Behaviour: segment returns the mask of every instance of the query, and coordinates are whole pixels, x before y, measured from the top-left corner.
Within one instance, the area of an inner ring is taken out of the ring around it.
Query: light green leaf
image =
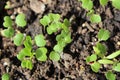
[[[44,47],[40,48],[39,47],[36,51],[35,57],[36,55],[37,60],[44,61],[48,60],[47,59],[46,52],[47,54],[47,49]]]
[[[48,15],[51,21],[55,21],[55,22],[59,21],[60,17],[60,15],[59,14],[49,13]]]
[[[82,2],[82,6],[84,9],[91,10],[93,7],[93,2],[90,0],[81,0]]]
[[[5,16],[4,19],[4,21],[3,26],[6,27],[12,27],[12,20],[9,16]]]
[[[109,0],[100,0],[100,4],[103,6],[107,5],[108,1]]]
[[[24,38],[24,35],[21,33],[17,33],[19,34],[16,34],[13,40],[14,40],[14,44],[17,46],[20,46],[21,45]]]
[[[21,64],[22,68],[27,68],[31,70],[33,67],[32,61],[30,60],[23,60]]]
[[[116,75],[111,72],[113,71],[109,71],[105,73],[105,75],[107,79],[108,80],[116,80],[115,77],[116,79]]]
[[[107,51],[106,47],[102,44],[101,43],[97,43],[96,46],[93,47],[94,50],[97,55],[102,58],[106,55],[105,54]]]
[[[25,14],[21,13],[17,15],[15,20],[16,24],[20,27],[22,27],[26,26],[27,23],[25,19]]]
[[[50,52],[49,58],[54,61],[56,61],[60,60],[60,54],[54,51]]]
[[[53,49],[57,52],[61,53],[63,50],[63,49],[62,45],[58,43],[59,44],[55,45]]]
[[[117,63],[114,67],[113,65],[113,70],[118,71],[116,72],[120,72],[120,63]]]
[[[108,59],[112,59],[120,55],[120,50],[119,50],[115,52],[114,52],[106,57]]]
[[[26,38],[24,42],[25,49],[26,48],[27,48],[31,49],[32,47],[32,40],[30,36],[26,36]]]
[[[23,61],[26,56],[28,57],[32,57],[33,56],[33,52],[32,54],[31,49],[27,48],[25,48],[21,50],[17,56],[18,59],[22,61],[22,59]]]
[[[91,68],[94,72],[98,72],[101,66],[98,62],[93,62],[95,63],[91,64]]]
[[[4,73],[2,76],[2,80],[10,80],[10,75],[8,73]]]
[[[45,40],[43,35],[41,34],[37,35],[35,37],[35,42],[37,46],[41,47],[46,45],[46,40]]]
[[[41,20],[40,18],[40,22],[44,27],[48,25],[49,25],[50,21],[51,22],[49,17],[48,16],[44,16]]]
[[[115,8],[120,10],[120,0],[111,0],[112,2],[112,6],[116,7]]]
[[[97,23],[101,22],[101,18],[100,15],[96,14],[92,14],[90,17],[90,21],[93,23]]]
[[[110,32],[109,31],[104,29],[100,29],[98,33],[98,40],[101,41],[106,41],[110,36]]]
[[[10,27],[9,28],[2,31],[1,32],[2,35],[8,38],[12,37],[14,34],[14,29]]]
[[[97,59],[97,55],[96,54],[92,54],[92,55],[87,57],[86,60],[87,63],[90,62],[96,61]]]
[[[101,64],[111,64],[115,63],[111,60],[106,59],[102,59],[97,61]]]

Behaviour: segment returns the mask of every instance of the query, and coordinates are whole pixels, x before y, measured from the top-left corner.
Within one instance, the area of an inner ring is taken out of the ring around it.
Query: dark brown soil
[[[104,28],[110,31],[111,35],[110,39],[103,43],[107,46],[108,50],[108,53],[111,53],[119,49],[120,49],[120,11],[113,8],[110,3],[105,7],[100,6],[98,0],[93,0],[94,2],[94,8],[97,13],[101,15],[102,19],[102,22],[98,24],[94,24],[90,23],[90,22],[86,16],[86,11],[81,7],[81,3],[76,0],[8,0],[11,2],[12,8],[13,9],[5,10],[4,8],[6,1],[7,0],[0,0],[0,30],[4,29],[3,24],[2,26],[4,16],[9,15],[13,17],[20,12],[24,12],[26,14],[26,18],[28,23],[25,29],[21,29],[17,28],[16,29],[26,34],[31,36],[33,39],[37,34],[42,33],[47,34],[42,31],[43,27],[39,24],[39,20],[42,16],[47,14],[51,12],[54,13],[58,13],[60,14],[62,19],[67,18],[71,21],[71,27],[72,38],[72,42],[66,46],[63,52],[63,54],[60,61],[56,62],[54,62],[48,59],[46,62],[40,62],[35,59],[33,60],[34,66],[32,70],[24,69],[20,66],[21,62],[18,60],[16,56],[18,53],[22,48],[22,45],[21,47],[17,47],[14,45],[12,40],[4,37],[0,35],[0,78],[3,73],[4,73],[8,71],[11,77],[11,80],[106,80],[106,79],[103,73],[105,72],[104,68],[99,71],[98,73],[94,73],[86,62],[85,60],[87,56],[93,53],[93,51],[92,47],[97,40],[97,36],[96,36],[100,28]],[[55,36],[54,35],[52,36],[48,36],[48,39],[53,42],[50,44],[55,44],[53,40]],[[42,9],[43,8],[39,9],[38,3],[45,6],[45,7],[42,11]],[[120,80],[119,76],[120,74],[120,73],[117,73],[117,80]]]

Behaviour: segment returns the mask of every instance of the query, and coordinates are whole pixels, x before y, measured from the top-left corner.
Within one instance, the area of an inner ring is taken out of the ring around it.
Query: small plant
[[[22,27],[26,26],[27,23],[25,19],[25,14],[21,13],[16,16],[16,21],[15,19],[16,24],[20,27]]]
[[[102,65],[111,64],[113,66],[112,69],[113,70],[119,72],[120,72],[120,61],[119,63],[116,59],[115,61],[115,58],[120,55],[120,50],[117,51],[112,53],[112,54],[106,56],[107,51],[106,47],[102,44],[99,42],[104,41],[106,41],[110,36],[110,32],[108,30],[100,29],[100,31],[98,33],[98,41],[94,47],[93,45],[93,49],[95,53],[93,53],[90,57],[89,55],[86,59],[86,62],[90,64],[91,68],[94,72],[98,72]],[[106,78],[109,80],[115,80],[115,74],[113,74],[113,73],[110,69],[109,71],[105,73]]]
[[[14,43],[16,46],[20,46],[22,44],[24,37],[25,36],[21,33],[18,33],[14,36],[13,41],[14,39]]]
[[[2,80],[10,80],[10,75],[8,73],[4,73],[2,76]]]
[[[70,26],[70,22],[66,19],[65,18],[63,22],[64,23],[60,22],[60,15],[59,14],[55,14],[51,13],[46,16],[46,14],[41,20],[40,18],[40,22],[44,27],[47,31],[48,34],[50,35],[58,31],[59,30],[61,30],[61,33],[56,36],[56,38],[57,44],[54,46],[53,51],[50,52],[49,58],[54,61],[58,61],[60,58],[60,52],[61,54],[63,50],[66,45],[71,42],[71,35],[68,27]]]

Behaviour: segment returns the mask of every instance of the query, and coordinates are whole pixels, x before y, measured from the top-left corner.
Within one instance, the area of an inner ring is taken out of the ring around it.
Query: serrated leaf
[[[60,60],[60,54],[54,51],[50,52],[49,58],[54,61],[56,61]]]
[[[20,46],[21,45],[24,38],[24,35],[21,33],[17,33],[19,34],[16,34],[13,40],[15,45],[18,46]]]
[[[103,6],[107,5],[108,1],[109,0],[100,0],[100,4]]]
[[[17,15],[15,21],[16,23],[19,27],[23,27],[27,25],[27,23],[25,19],[25,14],[21,13]]]
[[[90,17],[90,21],[93,23],[97,23],[101,22],[101,18],[100,15],[96,14],[92,14]]]
[[[108,30],[100,29],[98,33],[98,40],[101,41],[106,41],[110,36],[110,32]]]
[[[10,27],[9,28],[2,31],[1,32],[2,35],[8,38],[12,37],[14,34],[14,29]]]
[[[47,49],[44,47],[40,48],[39,47],[36,51],[35,57],[36,55],[37,60],[44,61],[48,60],[47,59],[46,52],[47,54]]]
[[[98,72],[101,66],[98,62],[93,62],[95,63],[91,64],[91,68],[94,72]]]
[[[5,16],[4,19],[4,21],[3,26],[6,27],[12,27],[12,20],[9,16]]]
[[[117,63],[114,67],[113,65],[113,70],[118,71],[116,72],[120,72],[120,63]]]
[[[110,71],[109,71],[105,73],[105,75],[107,79],[108,80],[116,80],[115,77],[116,79],[116,75],[114,74]]]
[[[120,0],[111,0],[112,2],[112,6],[116,7],[115,8],[120,10]]]
[[[43,35],[41,34],[37,35],[35,37],[35,42],[37,46],[41,47],[46,45],[46,40],[45,40]]]

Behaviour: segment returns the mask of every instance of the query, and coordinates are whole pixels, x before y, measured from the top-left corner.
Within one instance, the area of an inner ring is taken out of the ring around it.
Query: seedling
[[[90,17],[90,21],[93,23],[97,23],[101,22],[101,18],[100,15],[96,14],[92,14]]]
[[[16,24],[20,27],[25,27],[27,23],[25,19],[25,14],[21,13],[17,15],[15,20]]]
[[[2,80],[10,80],[10,75],[8,73],[4,73],[2,76]]]
[[[82,4],[82,7],[87,10],[91,10],[93,7],[93,1],[89,0],[81,0]]]
[[[102,6],[103,6],[107,5],[108,1],[109,0],[101,0],[99,1]]]
[[[95,53],[90,56],[89,55],[86,59],[86,62],[90,64],[91,68],[94,72],[98,72],[101,67],[101,65],[105,65],[109,64],[113,65],[113,66],[112,70],[119,72],[120,72],[120,63],[114,59],[116,58],[116,57],[120,55],[120,50],[117,51],[112,53],[112,54],[106,56],[107,51],[106,47],[102,44],[99,42],[104,41],[106,41],[110,36],[110,32],[108,30],[100,29],[100,31],[98,33],[98,41],[95,46],[93,46],[94,51]],[[115,74],[114,74],[111,72],[113,71],[108,71],[105,75],[108,80],[115,80]]]
[[[35,38],[35,42],[37,46],[41,47],[46,45],[46,42],[43,35],[41,33],[40,35],[36,35]]]
[[[120,10],[120,4],[119,0],[111,0],[112,2],[112,6],[116,7],[115,8]]]
[[[14,29],[10,27],[7,29],[5,29],[1,31],[1,34],[6,37],[9,38],[11,38],[14,34]]]
[[[17,33],[19,34],[16,34],[13,40],[14,40],[14,44],[17,46],[20,46],[22,44],[24,37],[25,36],[21,33]]]
[[[59,14],[55,14],[51,13],[46,16],[46,14],[41,20],[40,18],[40,22],[44,27],[47,31],[48,34],[50,35],[58,31],[59,30],[61,30],[61,33],[56,36],[56,38],[57,44],[54,46],[53,51],[50,52],[49,58],[54,61],[58,61],[60,58],[60,52],[61,54],[63,50],[66,45],[72,41],[71,39],[71,35],[69,30],[70,22],[66,19],[65,18],[63,22],[64,23],[60,22],[60,15]],[[37,39],[36,42],[38,41]]]
[[[12,20],[9,16],[5,16],[4,19],[4,21],[3,26],[7,28],[10,27],[12,27]]]

